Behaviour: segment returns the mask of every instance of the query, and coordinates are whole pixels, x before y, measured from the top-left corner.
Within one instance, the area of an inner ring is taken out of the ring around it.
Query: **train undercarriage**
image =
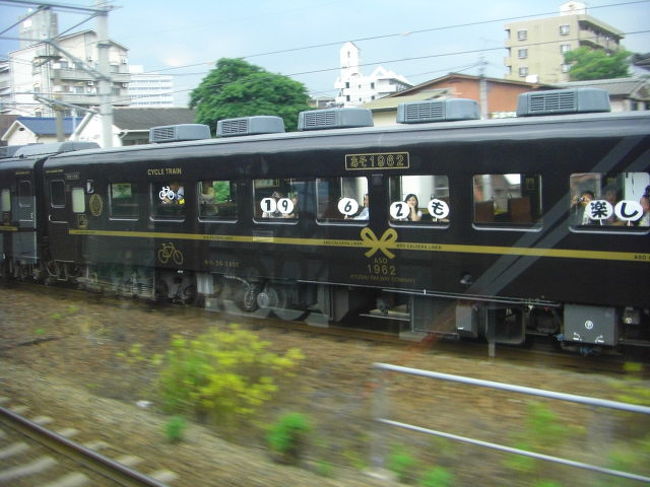
[[[79,265],[70,262],[50,261],[45,263],[9,261],[0,262],[0,277],[21,280],[34,280],[47,284],[68,283],[89,291],[153,301],[202,306],[211,310],[262,317],[271,316],[286,320],[298,320],[314,326],[324,327],[334,323],[374,322],[373,329],[386,329],[406,340],[420,340],[431,335],[456,339],[483,340],[489,344],[522,345],[533,337],[554,337],[559,347],[567,351],[585,354],[616,352],[624,346],[650,348],[650,310],[630,307],[620,308],[554,303],[533,303],[511,300],[480,298],[474,299],[404,291],[307,282],[283,281],[161,269],[142,266],[107,265]]]

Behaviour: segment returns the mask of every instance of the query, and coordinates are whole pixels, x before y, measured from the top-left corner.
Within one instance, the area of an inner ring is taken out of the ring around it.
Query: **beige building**
[[[505,27],[507,33],[506,46],[508,54],[504,61],[507,68],[505,79],[543,83],[560,83],[568,81],[569,66],[564,64],[564,53],[583,46],[610,51],[619,50],[623,33],[615,28],[588,15],[585,4],[579,2],[572,1],[561,4],[559,16],[509,23]]]
[[[51,117],[55,115],[49,100],[61,101],[65,117],[73,115],[74,105],[86,109],[100,105],[98,90],[99,67],[98,38],[96,31],[87,30],[67,35],[56,36],[56,14],[46,9],[21,22],[21,37],[32,38],[32,42],[22,42],[19,50],[10,52],[6,61],[0,62],[0,105],[2,112],[33,117]],[[128,105],[129,99],[127,91],[130,76],[128,67],[127,48],[113,41],[109,41],[108,58],[111,83],[111,95],[115,105]],[[51,44],[37,40],[55,38],[58,50]],[[83,116],[82,110],[78,110],[76,116]]]

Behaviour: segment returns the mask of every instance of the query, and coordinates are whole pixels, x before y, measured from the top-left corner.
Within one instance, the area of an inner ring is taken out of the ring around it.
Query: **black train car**
[[[646,113],[567,115],[481,121],[474,120],[381,127],[317,130],[339,120],[348,126],[364,125],[363,111],[310,111],[302,116],[304,132],[266,134],[61,154],[46,160],[43,169],[51,263],[62,274],[74,274],[90,288],[105,287],[128,294],[182,300],[229,298],[237,301],[242,309],[270,308],[285,316],[288,310],[319,311],[335,322],[355,312],[405,320],[402,334],[448,333],[520,344],[527,334],[557,335],[563,343],[590,348],[633,344],[648,345],[650,293],[647,211],[640,202],[649,183],[650,116]],[[411,111],[434,121],[440,113],[466,119],[466,99],[403,107],[400,115],[408,123]],[[524,100],[522,112],[560,100],[554,111],[575,111],[590,93],[558,91]],[[238,119],[230,122],[253,129],[273,119]],[[227,121],[221,135],[232,135]]]
[[[0,276],[6,275],[21,279],[33,278],[39,280],[45,278],[46,270],[43,263],[47,261],[47,239],[44,234],[47,211],[44,206],[42,168],[46,159],[53,154],[87,148],[98,148],[97,143],[79,142],[62,142],[46,144],[31,144],[20,146],[11,146],[3,148],[4,157],[0,159]]]

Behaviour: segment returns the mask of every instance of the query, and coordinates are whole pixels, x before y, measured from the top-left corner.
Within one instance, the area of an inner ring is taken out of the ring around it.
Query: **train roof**
[[[148,144],[106,149],[89,149],[57,154],[48,159],[46,167],[80,164],[137,162],[141,161],[202,158],[217,155],[328,149],[335,145],[332,141],[323,139],[337,139],[342,147],[349,146],[352,150],[362,146],[376,146],[431,142],[435,136],[435,141],[468,141],[479,140],[557,138],[582,136],[587,137],[601,137],[615,135],[650,135],[650,111],[542,116],[484,120],[475,120],[404,125],[306,131],[207,139],[195,141]],[[193,148],[192,154],[187,153],[187,148]]]

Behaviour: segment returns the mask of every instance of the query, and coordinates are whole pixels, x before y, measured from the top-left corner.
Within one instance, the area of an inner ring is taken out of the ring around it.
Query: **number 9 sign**
[[[283,214],[290,214],[292,213],[294,209],[294,205],[290,198],[282,198],[277,201],[277,210],[281,212]]]

